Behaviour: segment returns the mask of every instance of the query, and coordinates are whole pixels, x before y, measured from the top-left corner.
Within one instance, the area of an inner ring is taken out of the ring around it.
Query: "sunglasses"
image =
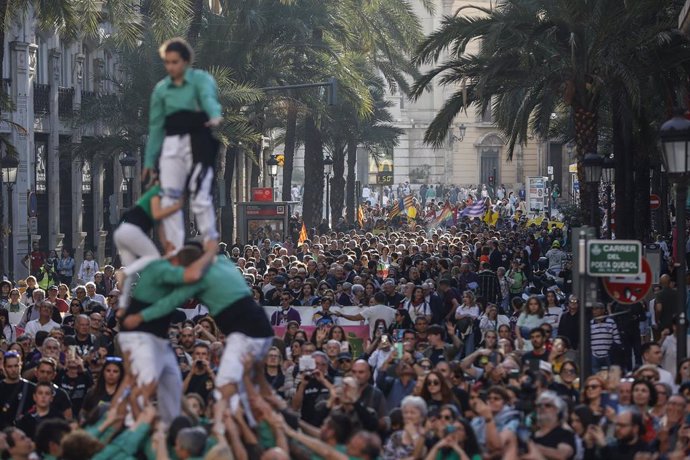
[[[454,417],[450,414],[440,415],[440,419],[447,421],[454,421]]]
[[[427,383],[428,386],[436,386],[440,385],[440,381],[438,380],[428,380]]]
[[[585,389],[597,389],[602,387],[599,385],[587,385],[586,384]]]
[[[105,362],[108,363],[120,363],[123,361],[121,357],[111,356],[109,356],[105,358]]]

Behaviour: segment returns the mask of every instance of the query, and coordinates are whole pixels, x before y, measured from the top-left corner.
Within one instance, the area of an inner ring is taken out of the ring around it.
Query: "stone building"
[[[120,216],[124,193],[127,198],[127,185],[117,158],[101,160],[95,155],[76,158],[69,147],[87,137],[105,133],[103,128],[94,124],[78,123],[78,113],[82,105],[98,95],[115,94],[115,88],[108,77],[118,74],[117,59],[97,40],[66,42],[59,37],[36,29],[30,12],[16,20],[6,32],[2,79],[4,87],[15,105],[13,113],[2,113],[3,117],[26,128],[25,133],[5,123],[0,125],[0,132],[17,148],[19,164],[16,184],[10,197],[7,186],[3,187],[5,207],[3,211],[4,222],[11,230],[14,252],[8,255],[9,239],[4,240],[6,263],[14,262],[8,271],[18,278],[27,274],[20,262],[27,253],[32,241],[38,241],[42,251],[66,247],[72,249],[79,264],[85,249],[94,250],[99,264],[112,254],[109,232]],[[137,173],[131,188],[135,196],[140,187]],[[8,205],[13,206],[13,220],[7,225]],[[101,34],[105,38],[109,32],[104,24]]]

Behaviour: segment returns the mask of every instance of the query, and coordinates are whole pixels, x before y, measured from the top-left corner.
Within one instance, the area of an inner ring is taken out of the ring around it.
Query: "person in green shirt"
[[[274,334],[266,313],[255,301],[242,275],[233,262],[223,257],[217,257],[201,280],[191,285],[178,287],[174,291],[133,315],[125,319],[124,328],[133,328],[148,324],[168,315],[179,305],[188,299],[194,297],[208,307],[219,328],[226,337],[226,343],[216,377],[215,384],[222,397],[217,407],[226,407],[223,403],[240,390],[244,369],[243,359],[250,354],[253,360],[253,372],[264,394],[272,392],[265,378],[263,368],[263,360],[272,344]],[[218,413],[215,422],[220,421]]]
[[[159,258],[160,254],[155,244],[149,236],[155,222],[163,219],[182,209],[183,202],[182,198],[166,208],[161,207],[160,186],[157,182],[139,198],[136,204],[125,212],[118,227],[113,234],[113,238],[121,258],[122,263],[126,268],[125,277],[121,284],[121,294],[119,300],[119,308],[124,308],[129,297],[131,286],[131,275],[137,272],[151,261]]]
[[[150,305],[154,304],[177,286],[194,283],[202,279],[202,275],[216,255],[218,245],[214,242],[208,242],[203,253],[197,246],[187,245],[168,259],[158,259],[148,264],[140,273],[140,277],[133,291],[131,300],[127,308],[118,312],[122,319],[122,327],[117,339],[123,354],[128,358],[131,373],[136,376],[138,385],[147,388],[152,392],[155,385],[160,416],[165,423],[169,423],[180,414],[181,407],[182,381],[177,358],[169,342],[168,331],[175,308],[173,308],[155,320],[129,327],[127,319],[136,315]],[[179,302],[175,307],[183,303]]]
[[[149,134],[146,147],[142,177],[144,181],[154,176],[153,170],[158,162],[163,207],[171,206],[182,198],[186,191],[190,192],[191,209],[195,216],[197,227],[207,240],[218,240],[211,189],[213,180],[215,160],[219,144],[211,132],[211,127],[218,126],[222,120],[221,104],[218,99],[217,83],[208,72],[191,68],[193,51],[189,44],[180,37],[165,42],[159,50],[168,75],[156,85],[151,96],[149,118]],[[163,220],[166,238],[175,250],[181,248],[184,242],[185,230],[182,211],[178,210]]]

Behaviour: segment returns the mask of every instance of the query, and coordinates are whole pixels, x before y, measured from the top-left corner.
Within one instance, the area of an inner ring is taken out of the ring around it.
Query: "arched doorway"
[[[499,166],[499,161],[504,143],[502,139],[497,135],[492,133],[485,136],[481,139],[478,145],[479,165],[479,185],[484,184],[489,185],[491,181],[490,178],[493,178],[494,185],[499,184],[500,171]]]

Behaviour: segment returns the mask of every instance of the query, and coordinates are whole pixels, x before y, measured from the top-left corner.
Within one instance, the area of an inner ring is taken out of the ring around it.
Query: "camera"
[[[202,360],[198,360],[195,362],[195,366],[197,370],[201,370],[200,371],[205,369],[205,365],[203,361]]]

